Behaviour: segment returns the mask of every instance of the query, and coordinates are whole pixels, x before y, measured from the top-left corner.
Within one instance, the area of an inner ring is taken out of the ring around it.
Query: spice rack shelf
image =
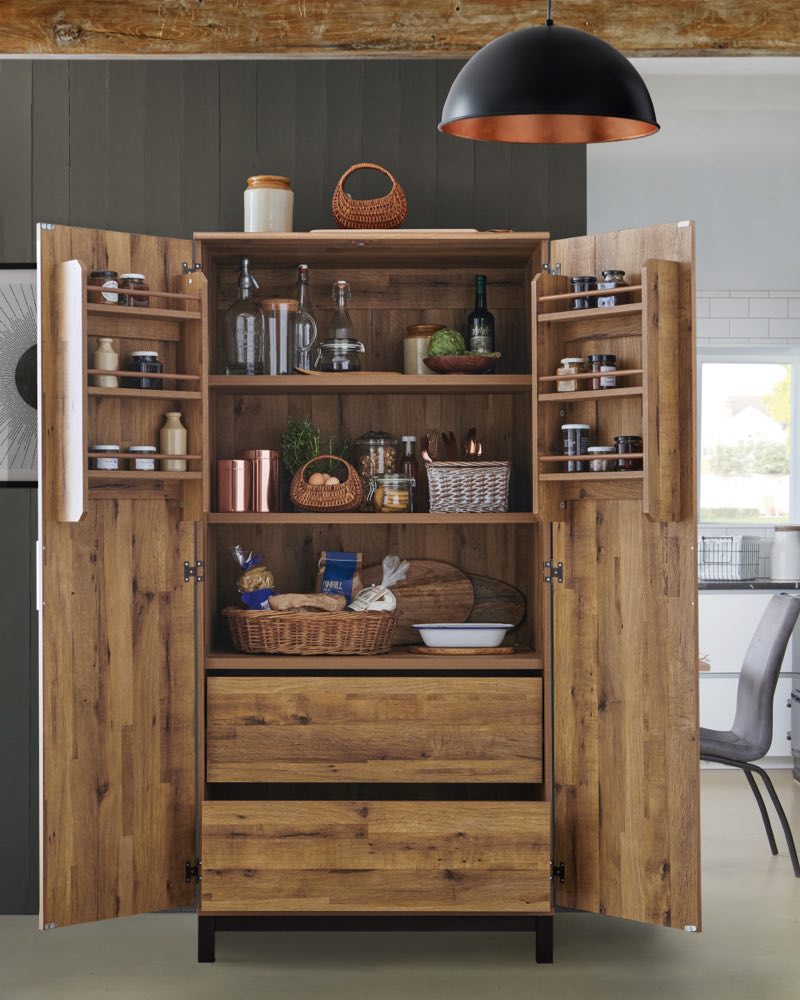
[[[594,372],[579,373],[562,375],[547,375],[538,377],[539,383],[546,383],[566,381],[585,381],[601,377],[602,373]],[[612,373],[614,377],[619,377],[639,375],[643,375],[643,371],[640,367],[635,369],[626,369],[616,370]]]
[[[563,404],[585,400],[598,400],[639,396],[643,395],[643,386],[631,386],[597,390],[579,390],[567,392],[558,392],[540,393],[537,400],[541,403],[559,402]]]
[[[507,656],[466,655],[460,656],[430,654],[422,655],[411,653],[404,647],[394,647],[389,652],[372,657],[366,662],[362,657],[333,655],[315,656],[295,656],[244,654],[226,651],[214,651],[205,656],[206,671],[245,672],[252,670],[309,671],[313,672],[333,670],[376,672],[388,670],[418,671],[422,673],[445,670],[459,672],[464,670],[541,671],[543,667],[542,656],[532,650],[520,649]]]
[[[104,387],[88,386],[87,391],[88,396],[101,397],[140,399],[147,400],[202,400],[202,392],[192,390],[148,389],[135,389],[116,387]],[[130,377],[130,373],[126,374]]]
[[[184,310],[152,307],[126,306],[111,304],[94,303],[88,302],[87,307],[88,315],[95,315],[107,318],[120,318],[135,319],[145,321],[171,321],[181,323],[189,321],[202,319],[202,313],[197,310]]]
[[[299,394],[358,393],[373,393],[379,390],[399,394],[484,392],[488,394],[497,393],[530,393],[532,384],[532,375],[474,375],[416,376],[385,372],[363,372],[326,375],[238,376],[212,375],[208,378],[208,388],[217,392],[278,394],[295,393]]]
[[[540,475],[539,480],[547,482],[581,482],[614,481],[644,479],[644,471],[613,471],[608,472],[562,473],[545,473]]]
[[[185,381],[200,382],[201,376],[197,374],[169,373],[146,373],[149,379],[165,381]],[[90,368],[87,372],[88,375],[109,376],[115,376],[127,378],[138,377],[139,373],[121,369],[115,370],[111,370]]]
[[[113,455],[121,460],[132,460],[136,457],[143,458],[161,460],[200,461],[203,457],[199,454],[171,455],[156,453],[139,454],[138,456],[128,454],[126,451]],[[89,451],[86,457],[93,458],[108,458],[110,453],[102,452]]]
[[[578,299],[608,297],[611,295],[627,295],[636,292],[641,292],[643,287],[642,284],[630,285],[617,289],[607,289],[562,293],[540,296],[538,302],[549,302],[568,301]],[[617,308],[615,307],[601,307],[604,308]]]
[[[586,455],[577,456],[573,455],[539,455],[539,461],[549,463],[562,463],[579,460],[589,461],[590,456]],[[607,456],[611,460],[622,458],[626,460],[643,459],[644,455],[640,453],[625,453],[621,455],[615,453]]]
[[[543,323],[566,323],[578,321],[597,320],[607,320],[642,312],[642,302],[634,302],[611,307],[594,308],[589,310],[570,310],[545,313],[538,316],[538,322]],[[586,293],[580,293],[577,297],[585,297]],[[545,298],[538,301],[546,301]]]
[[[232,525],[357,525],[365,526],[382,525],[522,525],[535,523],[538,519],[533,513],[527,512],[446,513],[396,513],[385,514],[362,512],[307,513],[257,512],[211,513],[207,515],[209,524]]]
[[[90,481],[105,480],[113,482],[124,481],[133,481],[190,480],[202,480],[202,473],[198,471],[158,471],[116,470],[88,470],[88,477]]]

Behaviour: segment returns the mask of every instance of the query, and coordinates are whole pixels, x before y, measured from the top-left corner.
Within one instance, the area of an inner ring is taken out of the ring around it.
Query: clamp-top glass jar
[[[364,345],[358,341],[346,339],[339,340],[328,340],[320,343],[315,366],[317,370],[327,372],[361,372],[361,357],[365,352]]]
[[[607,269],[602,271],[602,278],[597,283],[597,290],[616,289],[620,289],[626,287],[627,283],[625,279],[625,271],[616,269]],[[614,295],[598,296],[597,301],[598,307],[612,307],[621,304],[624,296]]]
[[[370,480],[368,492],[368,503],[374,512],[381,513],[405,513],[413,511],[413,491],[416,484],[413,477],[400,473],[391,473],[373,476]]]

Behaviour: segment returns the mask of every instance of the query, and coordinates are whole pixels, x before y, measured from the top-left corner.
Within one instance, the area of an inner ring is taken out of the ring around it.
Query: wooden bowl
[[[449,356],[428,356],[423,359],[427,367],[437,374],[482,374],[496,366],[500,356],[464,355],[451,355]]]

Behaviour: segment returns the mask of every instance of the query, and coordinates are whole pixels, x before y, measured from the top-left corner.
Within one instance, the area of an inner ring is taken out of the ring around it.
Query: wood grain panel
[[[272,801],[268,802],[204,802],[202,826],[203,877],[200,913],[245,912],[289,912],[330,913],[385,912],[550,913],[550,885],[549,804],[529,802],[387,802],[343,801],[321,802]]]
[[[316,2],[303,4],[282,0],[265,5],[249,4],[244,8],[227,0],[206,0],[202,5],[166,4],[152,0],[120,0],[112,7],[97,0],[82,0],[69,6],[45,0],[32,4],[16,1],[5,4],[0,46],[6,53],[142,55],[227,54],[380,57],[388,54],[442,57],[467,56],[500,34],[544,21],[544,4],[534,9],[509,0],[416,0],[399,6],[389,0],[378,0],[366,6],[356,0],[343,0],[335,5]],[[646,0],[624,6],[609,0],[566,0],[556,10],[557,24],[592,32],[628,55],[718,54],[794,54],[800,52],[795,6],[792,0],[776,0],[767,7],[756,0],[718,0],[702,5]]]
[[[339,678],[209,677],[207,684],[207,781],[310,782],[379,781],[460,782],[540,782],[542,777],[542,704],[540,678]]]

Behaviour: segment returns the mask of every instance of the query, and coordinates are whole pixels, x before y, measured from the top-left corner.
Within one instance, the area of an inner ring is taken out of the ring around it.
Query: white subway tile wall
[[[724,347],[768,345],[772,347],[781,343],[800,347],[800,290],[772,291],[744,290],[702,290],[697,294],[697,346]],[[773,538],[773,528],[762,526],[699,524],[697,536],[725,536],[741,534],[757,536],[763,539],[760,545],[759,577],[769,577],[769,553]]]

